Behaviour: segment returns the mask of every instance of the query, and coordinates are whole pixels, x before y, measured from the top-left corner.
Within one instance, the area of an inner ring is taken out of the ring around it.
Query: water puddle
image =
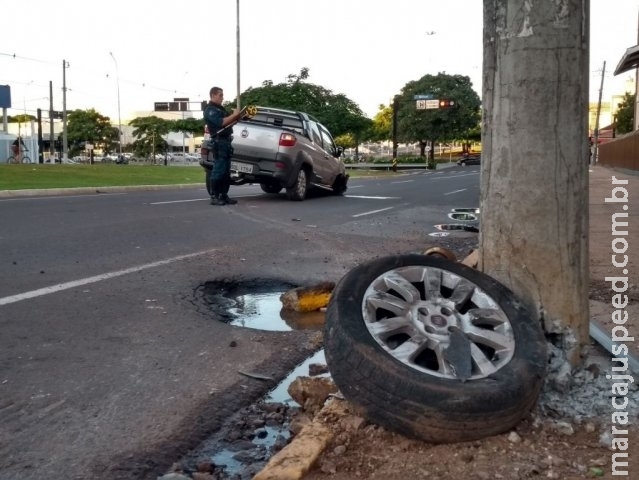
[[[322,349],[317,352],[306,360],[292,371],[285,379],[265,396],[265,401],[285,404],[291,406],[298,406],[298,404],[291,398],[287,390],[290,384],[299,376],[309,376],[309,368],[311,364],[319,364],[326,365],[326,360],[324,354],[324,350]],[[317,375],[320,376],[328,376],[328,374]]]
[[[308,376],[312,364],[326,365],[324,350],[319,350],[294,369],[274,388],[270,391],[258,402],[237,412],[218,433],[204,442],[195,450],[188,454],[180,460],[186,474],[194,472],[199,464],[208,460],[215,465],[215,478],[221,480],[249,480],[262,469],[273,455],[287,444],[291,436],[290,427],[291,418],[301,408],[288,394],[288,388],[293,381],[300,376]],[[316,376],[329,376],[328,372]]]
[[[198,465],[208,461],[216,467],[210,472],[216,480],[249,480],[260,470],[273,455],[287,444],[291,435],[290,430],[291,420],[300,407],[289,395],[288,388],[295,379],[301,376],[310,376],[311,364],[326,365],[324,350],[319,350],[296,367],[276,386],[260,400],[234,414],[217,432],[180,460],[184,473],[188,475],[196,471]],[[240,282],[224,281],[208,281],[195,290],[196,307],[216,319],[232,325],[248,328],[273,331],[284,331],[304,329],[321,329],[324,324],[324,312],[299,313],[282,309],[281,295],[298,286],[289,283],[270,280],[258,279]],[[328,372],[315,376],[329,376]],[[313,370],[327,371],[320,367]]]
[[[320,330],[324,323],[324,312],[318,311],[300,314],[294,311],[282,309],[281,295],[287,291],[298,286],[284,282],[257,279],[243,282],[215,281],[207,282],[196,290],[196,296],[200,303],[199,307],[213,314],[214,318],[232,325],[248,328],[271,331],[285,331],[307,329]]]

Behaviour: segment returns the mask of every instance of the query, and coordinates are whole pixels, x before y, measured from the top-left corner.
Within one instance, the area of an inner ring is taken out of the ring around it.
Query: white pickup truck
[[[257,107],[257,112],[254,116],[240,120],[233,127],[233,152],[231,164],[232,181],[234,185],[249,183],[259,183],[263,191],[267,193],[276,194],[285,188],[288,199],[300,201],[305,199],[309,188],[320,188],[329,190],[338,195],[342,195],[347,189],[348,176],[341,158],[342,149],[336,146],[329,130],[307,113],[264,107]],[[207,177],[213,161],[207,142],[203,143],[201,164],[207,171]]]

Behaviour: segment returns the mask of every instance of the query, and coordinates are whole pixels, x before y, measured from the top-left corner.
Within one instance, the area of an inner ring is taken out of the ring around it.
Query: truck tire
[[[303,201],[306,197],[307,192],[308,188],[308,178],[306,170],[304,168],[300,168],[297,175],[295,182],[292,187],[286,189],[287,197],[288,199],[298,201]]]
[[[543,381],[546,365],[546,343],[537,315],[530,311],[505,287],[481,272],[442,258],[412,254],[378,258],[358,266],[346,274],[335,287],[327,310],[324,334],[326,360],[333,379],[345,397],[371,421],[407,436],[435,443],[443,443],[474,440],[504,432],[514,427],[536,403]]]
[[[278,183],[272,182],[268,182],[266,183],[261,183],[260,185],[262,190],[266,193],[273,194],[277,194],[282,190],[282,186]]]

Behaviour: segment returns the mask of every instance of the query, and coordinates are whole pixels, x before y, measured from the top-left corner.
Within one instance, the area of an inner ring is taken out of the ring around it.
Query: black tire
[[[292,187],[286,189],[287,197],[288,199],[296,201],[303,201],[306,197],[308,189],[308,176],[306,171],[304,168],[300,168],[295,182]]]
[[[344,195],[347,189],[347,182],[348,178],[343,175],[338,175],[335,180],[332,186],[332,190],[334,194],[339,196]]]
[[[466,166],[466,162],[465,161],[461,161],[460,164],[460,165],[465,167]]]
[[[546,343],[537,315],[527,310],[511,291],[481,272],[441,258],[413,254],[379,258],[357,266],[344,276],[333,291],[327,311],[324,335],[326,360],[335,383],[347,399],[362,410],[369,420],[407,436],[435,443],[469,441],[504,432],[515,426],[536,403],[545,376],[546,360]],[[457,347],[449,348],[454,336]],[[460,374],[455,373],[453,364],[459,368]]]
[[[260,185],[262,190],[266,193],[273,194],[277,194],[281,191],[283,187],[278,183],[261,183]]]

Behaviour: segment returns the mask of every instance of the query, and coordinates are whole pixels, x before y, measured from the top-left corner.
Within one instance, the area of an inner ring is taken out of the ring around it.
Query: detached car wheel
[[[294,185],[286,190],[288,199],[292,200],[301,201],[305,199],[308,188],[308,180],[307,173],[304,168],[300,168]]]
[[[346,398],[361,409],[371,421],[408,436],[436,443],[474,440],[509,430],[527,414],[536,402],[542,385],[546,366],[545,338],[536,315],[526,309],[510,290],[483,273],[446,259],[420,255],[401,255],[376,259],[360,265],[348,272],[335,287],[327,310],[324,336],[326,359],[333,379]]]

